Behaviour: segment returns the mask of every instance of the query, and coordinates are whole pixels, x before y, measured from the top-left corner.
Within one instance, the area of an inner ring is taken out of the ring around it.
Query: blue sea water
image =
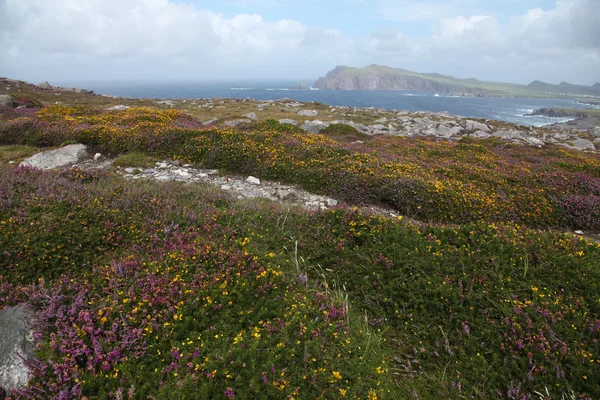
[[[192,99],[221,97],[226,98],[250,98],[258,100],[274,100],[285,97],[304,102],[319,102],[333,106],[372,107],[397,110],[438,112],[445,111],[453,115],[468,117],[500,120],[524,125],[541,126],[559,122],[567,122],[570,118],[551,118],[543,116],[525,116],[535,110],[545,107],[585,108],[589,106],[567,99],[521,98],[502,98],[486,97],[480,98],[448,96],[422,92],[388,91],[341,91],[319,90],[300,90],[288,89],[299,85],[301,81],[229,81],[225,82],[104,82],[75,82],[70,85],[95,91],[100,94],[137,98]]]

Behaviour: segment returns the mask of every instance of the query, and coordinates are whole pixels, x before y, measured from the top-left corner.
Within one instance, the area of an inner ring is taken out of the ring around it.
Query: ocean
[[[457,116],[499,120],[524,125],[539,126],[568,121],[573,118],[552,118],[544,116],[525,116],[535,110],[544,107],[584,108],[589,107],[569,99],[523,98],[503,98],[487,97],[477,98],[449,96],[423,92],[397,91],[340,91],[318,90],[299,90],[289,89],[299,85],[302,81],[229,81],[225,82],[137,82],[133,83],[119,82],[79,82],[63,83],[69,86],[85,88],[100,94],[137,98],[186,99],[215,98],[250,98],[258,100],[274,100],[286,97],[303,102],[319,102],[333,106],[370,107],[399,110],[440,112],[444,111]]]

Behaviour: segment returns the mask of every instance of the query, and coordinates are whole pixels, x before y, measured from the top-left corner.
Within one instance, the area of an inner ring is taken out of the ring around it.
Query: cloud
[[[299,19],[266,17],[255,13],[221,14],[207,1],[194,0],[207,7],[186,3],[192,0],[55,0],[0,0],[0,75],[33,80],[60,79],[127,79],[264,78],[317,77],[339,63],[360,66],[376,63],[420,71],[435,71],[465,77],[523,82],[538,79],[554,81],[569,80],[591,83],[600,79],[600,13],[596,12],[598,0],[556,0],[552,7],[530,9],[508,18],[501,12],[485,12],[482,0],[421,1],[409,0],[380,0],[373,9],[385,14],[372,22],[373,15],[358,17],[356,24],[373,23],[373,29],[358,37],[353,26],[332,29],[314,27],[310,21],[326,21],[322,15],[301,14]],[[227,0],[227,5],[249,11],[271,3],[281,10],[295,3],[288,0]],[[337,0],[344,12],[364,10],[367,0]],[[411,35],[409,28],[418,23],[421,29],[420,36]],[[320,0],[310,0],[317,7]],[[489,7],[497,2],[484,2]]]

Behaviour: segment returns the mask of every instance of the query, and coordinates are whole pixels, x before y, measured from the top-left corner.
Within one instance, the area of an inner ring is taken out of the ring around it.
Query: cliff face
[[[319,78],[313,85],[316,88],[330,90],[395,90],[418,91],[442,93],[459,93],[482,94],[485,90],[475,88],[461,87],[414,74],[408,71],[400,70],[384,67],[371,66],[364,69],[357,69],[340,66],[327,73],[326,77]]]

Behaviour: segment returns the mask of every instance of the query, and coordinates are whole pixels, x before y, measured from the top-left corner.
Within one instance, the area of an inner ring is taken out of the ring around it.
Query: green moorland
[[[182,111],[141,108],[107,112],[91,107],[50,106],[34,113],[5,113],[0,122],[1,161],[25,157],[36,149],[76,140],[106,154],[133,154],[127,162],[168,158],[229,172],[292,183],[340,199],[349,205],[316,213],[259,200],[238,201],[210,186],[126,181],[115,172],[69,169],[47,172],[4,164],[0,171],[0,309],[27,301],[35,312],[39,362],[34,365],[29,387],[9,398],[245,399],[250,398],[317,399],[431,399],[435,398],[592,399],[600,397],[600,244],[566,231],[600,232],[600,156],[596,153],[519,146],[495,141],[464,140],[459,143],[377,136],[358,144],[346,139],[358,134],[345,126],[330,127],[323,135],[308,135],[291,126],[265,120],[239,130],[204,127]],[[392,218],[366,214],[356,207],[369,204],[392,206],[405,217]]]

